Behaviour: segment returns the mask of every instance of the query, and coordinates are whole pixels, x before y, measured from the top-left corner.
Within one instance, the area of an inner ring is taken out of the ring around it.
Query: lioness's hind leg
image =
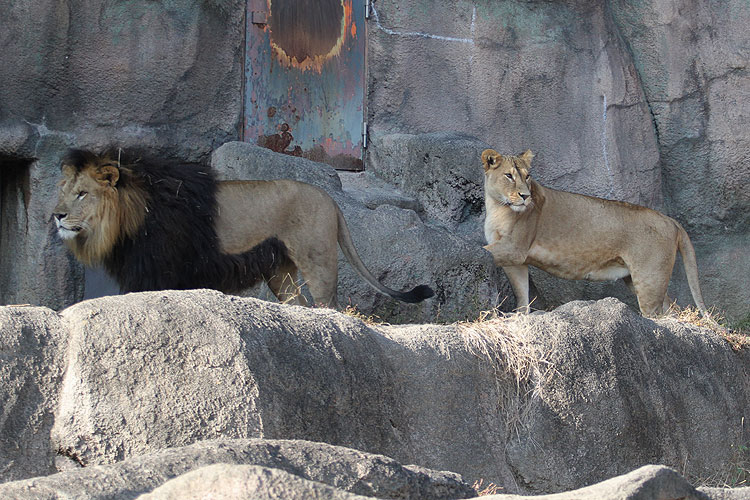
[[[671,274],[671,266],[668,275],[663,269],[658,272],[651,273],[645,272],[634,272],[631,274],[632,280],[632,285],[637,297],[640,310],[643,316],[651,317],[663,314],[668,303],[668,299],[666,292]]]
[[[297,277],[298,269],[294,263],[289,262],[280,267],[274,276],[267,280],[267,284],[273,293],[281,303],[289,303],[296,301],[298,305],[307,306],[307,300],[301,292],[301,286],[297,281]]]

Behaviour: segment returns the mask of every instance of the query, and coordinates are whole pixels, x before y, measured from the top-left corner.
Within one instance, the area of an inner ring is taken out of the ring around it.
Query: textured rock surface
[[[212,156],[212,164],[223,179],[270,179],[290,178],[313,184],[327,191],[340,206],[345,216],[356,247],[365,264],[379,280],[392,288],[405,290],[419,284],[429,284],[437,295],[421,304],[412,305],[401,303],[376,292],[358,275],[339,251],[339,304],[352,304],[365,313],[376,315],[385,321],[400,323],[409,322],[452,321],[476,318],[482,310],[490,309],[498,303],[497,274],[490,255],[480,247],[438,225],[425,224],[411,207],[403,208],[390,203],[391,196],[381,204],[369,201],[367,205],[362,203],[367,194],[357,195],[357,187],[351,184],[343,191],[340,179],[331,167],[302,159],[274,153],[246,143],[235,142],[222,145]]]
[[[574,302],[551,313],[464,325],[371,326],[332,311],[301,308],[227,296],[211,291],[136,293],[84,302],[61,313],[68,337],[65,372],[54,416],[52,448],[86,465],[110,463],[206,439],[254,437],[315,440],[390,456],[400,462],[462,473],[470,482],[480,478],[505,486],[507,492],[553,492],[569,490],[622,474],[650,462],[682,467],[689,477],[710,477],[730,469],[736,448],[749,440],[741,421],[750,403],[747,353],[735,353],[714,333],[670,320],[648,321],[612,298],[593,303]]]
[[[525,465],[517,469],[519,482],[541,492],[567,490],[624,473],[646,463],[661,463],[683,468],[690,477],[704,478],[712,476],[714,470],[731,470],[731,450],[747,442],[749,437],[742,420],[750,405],[750,390],[747,353],[739,355],[728,348],[724,340],[690,325],[667,319],[652,321],[641,317],[615,299],[605,299],[594,303],[572,302],[550,313],[534,317],[531,327],[557,374],[536,388],[540,397],[532,400],[526,408],[526,424],[520,428],[518,438],[510,442],[507,452],[509,463]],[[708,425],[695,425],[699,422],[712,422]]]
[[[244,34],[243,3],[235,0],[210,0],[203,2],[179,2],[179,8],[172,8],[159,3],[140,1],[119,4],[97,1],[87,4],[62,4],[49,0],[22,1],[4,2],[0,44],[6,47],[0,72],[0,120],[7,120],[9,131],[17,130],[17,123],[28,123],[38,136],[55,135],[79,146],[100,145],[114,141],[125,144],[148,144],[162,151],[195,156],[204,155],[216,145],[236,137],[242,106],[242,67]]]
[[[403,466],[387,457],[320,443],[301,441],[251,439],[206,441],[189,446],[169,449],[128,459],[112,465],[86,467],[49,476],[0,484],[0,494],[4,498],[32,499],[45,498],[68,498],[72,496],[79,499],[110,498],[133,498],[165,484],[164,490],[154,493],[154,498],[163,498],[164,491],[178,488],[170,480],[215,464],[257,466],[266,470],[274,470],[271,476],[275,478],[281,474],[334,488],[338,491],[379,498],[430,499],[470,498],[475,493],[457,474],[429,470],[413,466]],[[179,481],[183,485],[189,478]],[[275,482],[265,487],[273,488]],[[185,498],[182,493],[175,498]]]
[[[419,133],[457,130],[478,138],[498,150],[517,154],[530,147],[537,155],[535,174],[541,182],[554,181],[559,188],[578,186],[583,193],[626,200],[657,207],[661,204],[659,160],[657,145],[649,110],[625,42],[617,34],[602,2],[524,2],[508,1],[477,4],[449,2],[437,5],[420,0],[407,1],[381,0],[375,6],[374,24],[369,41],[370,57],[369,122],[374,142],[390,133]]]
[[[720,497],[710,497],[697,490],[684,478],[674,470],[663,466],[650,465],[642,467],[627,474],[610,479],[597,484],[576,490],[557,494],[534,496],[537,500],[671,500],[677,499],[686,500],[719,500]],[[506,495],[491,495],[483,497],[488,500],[520,500],[530,498],[526,496]]]
[[[50,443],[50,432],[64,367],[65,332],[56,313],[46,308],[0,307],[0,393],[0,482],[33,476],[44,475],[54,472],[54,462],[56,451]]]
[[[282,471],[256,466],[250,466],[217,464],[192,471],[169,481],[152,492],[140,496],[137,500],[166,500],[170,499],[201,500],[208,498],[240,500],[250,498],[257,500],[304,500],[309,499],[318,500],[352,500],[372,498],[344,492],[326,485],[303,479]]]

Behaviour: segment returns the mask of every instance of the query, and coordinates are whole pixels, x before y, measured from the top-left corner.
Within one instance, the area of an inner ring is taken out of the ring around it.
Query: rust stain
[[[359,171],[363,170],[363,163],[362,159],[346,154],[341,154],[329,155],[325,148],[320,144],[313,146],[310,150],[305,151],[298,145],[290,150],[288,149],[294,138],[291,132],[291,128],[287,123],[283,123],[279,128],[279,132],[275,134],[259,136],[257,142],[259,146],[269,149],[275,152],[297,157],[302,157],[316,162],[328,164],[339,170],[350,170]],[[326,139],[326,143],[332,143],[331,139]]]
[[[267,25],[273,50],[280,63],[288,67],[295,67],[305,71],[309,70],[321,73],[323,64],[330,59],[339,55],[348,35],[355,37],[356,27],[352,21],[352,0],[268,0],[270,16]]]

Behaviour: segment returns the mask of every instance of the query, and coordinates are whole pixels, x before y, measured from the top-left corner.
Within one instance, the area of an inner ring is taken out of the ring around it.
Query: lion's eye
[[[83,199],[88,193],[85,191],[80,191],[78,194],[77,199]]]
[[[508,173],[505,174],[505,175],[508,179],[512,181],[513,179],[513,178],[512,174]]]
[[[526,181],[528,181],[530,179],[530,175],[527,175],[526,177]]]

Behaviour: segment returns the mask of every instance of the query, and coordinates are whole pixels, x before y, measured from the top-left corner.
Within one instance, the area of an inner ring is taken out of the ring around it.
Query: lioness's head
[[[108,154],[100,156],[89,152],[78,150],[71,150],[61,163],[62,178],[59,183],[59,197],[53,215],[59,235],[79,260],[88,265],[95,265],[108,255],[119,239],[135,233],[142,223],[145,215],[145,200],[140,190],[128,189],[118,189],[123,172],[116,158],[112,160]],[[140,210],[132,210],[133,206],[141,206]]]
[[[503,156],[490,148],[482,152],[482,160],[485,173],[485,192],[496,201],[511,208],[514,212],[522,212],[531,207],[534,202],[531,186],[529,170],[531,161],[534,156],[530,150],[516,156]]]

